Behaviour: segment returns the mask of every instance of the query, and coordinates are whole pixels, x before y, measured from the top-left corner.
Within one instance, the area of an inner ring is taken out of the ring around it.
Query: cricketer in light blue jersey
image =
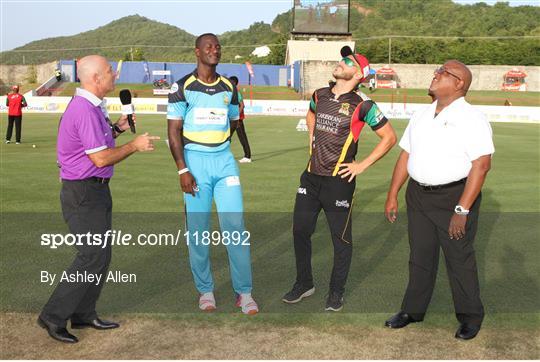
[[[251,299],[252,279],[249,242],[232,243],[228,236],[246,235],[243,218],[243,202],[238,168],[230,149],[230,139],[239,118],[239,104],[237,90],[228,79],[216,73],[215,69],[220,57],[220,48],[217,37],[209,33],[199,37],[195,51],[198,60],[197,70],[174,83],[170,91],[167,112],[169,145],[179,171],[181,188],[184,193],[184,198],[186,217],[186,227],[189,232],[188,244],[190,263],[196,287],[201,296],[199,307],[204,310],[204,296],[213,292],[214,284],[209,258],[210,246],[203,233],[210,232],[210,218],[213,198],[218,212],[222,240],[228,251],[233,288],[238,296],[237,306],[241,306],[244,313],[251,315],[258,305]],[[249,302],[253,304],[250,310],[239,296],[249,295]],[[212,293],[213,309],[216,308]]]
[[[238,92],[228,79],[217,74],[217,80],[210,84],[205,83],[197,77],[196,70],[173,84],[169,98],[167,116],[168,120],[183,120],[183,140],[185,150],[194,150],[204,152],[218,152],[229,148],[231,132],[230,121],[237,121],[239,117],[239,109]]]

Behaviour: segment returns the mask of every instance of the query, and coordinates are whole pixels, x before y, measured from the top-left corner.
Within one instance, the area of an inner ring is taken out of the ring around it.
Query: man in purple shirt
[[[110,123],[103,99],[108,92],[114,90],[115,73],[105,58],[95,55],[82,58],[78,63],[78,74],[81,84],[61,119],[58,132],[57,151],[62,187],[60,196],[63,215],[71,234],[78,235],[91,234],[91,238],[81,237],[82,243],[75,243],[78,252],[72,264],[62,275],[93,275],[95,280],[82,282],[67,282],[62,278],[38,318],[38,324],[45,329],[51,337],[61,342],[75,343],[79,340],[66,330],[67,320],[71,319],[71,328],[78,329],[89,327],[102,330],[117,328],[120,324],[101,320],[97,315],[95,307],[102,288],[111,258],[111,244],[93,245],[96,236],[100,236],[103,241],[106,232],[111,229],[112,200],[108,183],[113,175],[113,165],[123,160],[135,152],[153,151],[153,140],[160,139],[146,133],[121,146],[115,147],[115,138],[129,128],[127,116],[123,116],[114,124]]]

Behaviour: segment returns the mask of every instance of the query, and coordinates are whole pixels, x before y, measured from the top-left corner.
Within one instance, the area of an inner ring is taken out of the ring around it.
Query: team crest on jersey
[[[169,92],[172,93],[174,93],[178,91],[179,87],[177,83],[175,83],[177,82],[173,83],[171,87]]]
[[[348,116],[350,115],[349,111],[350,107],[350,104],[348,103],[342,103],[341,106],[340,110],[337,112],[346,116]]]
[[[223,100],[224,104],[227,105],[229,104],[229,99],[227,95],[224,95]]]

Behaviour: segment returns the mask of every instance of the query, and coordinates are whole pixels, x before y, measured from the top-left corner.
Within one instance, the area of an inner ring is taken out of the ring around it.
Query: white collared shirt
[[[435,117],[436,101],[426,108],[415,113],[411,119],[398,145],[409,154],[407,169],[410,177],[421,183],[429,185],[438,185],[450,183],[467,177],[472,166],[472,162],[482,156],[493,154],[495,150],[492,139],[492,129],[485,115],[474,108],[462,97],[457,99],[445,108]]]
[[[82,88],[76,88],[75,94],[76,96],[80,96],[86,99],[95,106],[99,106],[104,114],[105,118],[109,118],[109,115],[107,109],[107,104],[105,99],[101,99],[92,93]]]
[[[80,96],[86,99],[95,106],[100,106],[103,101],[103,100],[98,97],[94,94],[82,88],[76,88],[75,93],[76,96]]]

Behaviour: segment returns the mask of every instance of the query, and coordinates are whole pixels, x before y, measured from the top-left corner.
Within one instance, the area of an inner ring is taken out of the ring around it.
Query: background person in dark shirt
[[[241,93],[238,89],[238,78],[235,76],[231,76],[229,79],[237,89],[238,93],[239,106],[240,112],[240,116],[236,130],[236,131],[244,152],[244,157],[238,161],[241,163],[251,163],[251,151],[244,124],[245,115],[244,114],[244,106],[243,97]]]

